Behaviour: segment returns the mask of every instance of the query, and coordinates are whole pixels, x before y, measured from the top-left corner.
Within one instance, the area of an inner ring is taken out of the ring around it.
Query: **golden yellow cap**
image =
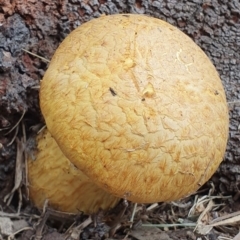
[[[41,83],[40,97],[41,109],[49,130],[68,159],[88,176],[93,181],[108,192],[120,197],[125,197],[133,202],[145,203],[175,200],[194,192],[209,179],[216,170],[223,158],[226,146],[228,134],[228,110],[224,90],[218,74],[212,63],[203,51],[185,34],[171,25],[158,19],[142,15],[120,14],[108,16],[103,16],[83,24],[75,30],[64,40],[56,51]]]

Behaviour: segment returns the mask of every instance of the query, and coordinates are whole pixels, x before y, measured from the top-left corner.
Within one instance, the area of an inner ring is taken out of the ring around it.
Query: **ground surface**
[[[23,137],[23,126],[26,130],[27,138],[32,132],[30,127],[43,122],[38,105],[38,90],[39,82],[48,66],[46,62],[23,51],[23,49],[44,57],[50,59],[59,44],[69,32],[84,22],[102,14],[129,13],[147,14],[164,20],[178,27],[192,38],[209,56],[218,70],[224,85],[229,104],[230,126],[229,140],[224,161],[221,165],[218,172],[211,180],[216,188],[213,195],[233,196],[227,200],[222,200],[225,206],[221,211],[227,213],[240,211],[240,194],[239,190],[240,186],[240,19],[240,0],[193,0],[189,1],[181,0],[162,0],[154,1],[126,0],[122,1],[116,0],[109,1],[103,0],[63,0],[59,1],[41,0],[0,0],[0,205],[3,211],[14,214],[18,205],[19,199],[16,193],[8,205],[3,201],[6,195],[12,190],[14,183],[17,146],[17,139]],[[177,219],[176,216],[169,220],[174,210],[178,217],[184,218],[190,208],[185,205],[184,212],[180,206],[161,204],[153,210],[144,212],[145,206],[141,209],[138,219],[147,216],[153,222],[171,222]],[[180,230],[164,232],[169,234],[159,237],[159,233],[153,233],[156,229],[142,233],[145,237],[137,235],[131,234],[125,239],[196,239],[196,235],[190,230]],[[225,234],[229,237],[237,234],[237,230],[228,226],[224,228],[216,228],[206,235],[206,239],[216,239]],[[85,228],[81,235],[82,239],[100,239],[95,233],[103,231],[103,225],[96,225],[101,231],[93,227]],[[51,236],[44,239],[63,239],[62,233],[65,228],[60,224],[56,226],[49,222]],[[123,237],[128,226],[115,232],[114,238]],[[17,235],[18,239],[29,239],[32,233],[28,231],[25,235]],[[206,194],[211,187],[209,182],[201,194]],[[23,208],[25,212],[29,207],[27,202],[23,200]],[[193,203],[191,198],[183,201],[181,205],[189,201]],[[53,226],[59,231],[51,232]],[[161,211],[161,217],[156,215]],[[79,223],[85,219],[80,218]],[[23,115],[22,121],[18,123]]]

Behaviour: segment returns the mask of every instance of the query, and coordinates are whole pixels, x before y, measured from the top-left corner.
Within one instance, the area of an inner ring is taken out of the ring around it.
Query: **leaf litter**
[[[197,239],[199,240],[204,239],[225,239],[240,240],[240,211],[231,212],[233,211],[225,206],[234,201],[232,196],[223,196],[216,193],[214,184],[210,182],[210,187],[204,186],[196,193],[176,202],[164,203],[142,204],[133,204],[124,200],[113,209],[107,212],[100,211],[96,214],[90,216],[86,216],[81,213],[77,214],[65,213],[59,212],[53,209],[49,208],[46,200],[43,210],[36,209],[29,204],[28,193],[27,168],[26,161],[29,150],[26,146],[27,144],[26,132],[23,118],[25,114],[25,110],[20,119],[9,131],[5,133],[6,135],[15,130],[14,136],[9,144],[17,144],[17,151],[15,171],[15,179],[13,188],[4,198],[4,203],[1,207],[0,216],[0,239],[43,239],[47,240],[60,239],[70,240],[85,239],[126,239],[148,240]],[[20,127],[22,130],[22,138],[18,138]],[[36,128],[32,127],[36,131],[40,125]],[[9,129],[1,129],[2,132]],[[9,208],[10,204],[14,207]],[[44,58],[43,61],[49,61]]]

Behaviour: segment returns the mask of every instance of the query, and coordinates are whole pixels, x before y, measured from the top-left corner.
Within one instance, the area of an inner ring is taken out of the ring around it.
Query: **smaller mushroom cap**
[[[28,178],[29,182],[30,198],[38,208],[42,208],[45,201],[47,198],[49,206],[59,211],[75,213],[79,212],[83,212],[87,214],[95,213],[101,209],[104,210],[114,207],[118,203],[119,199],[101,189],[95,184],[84,174],[71,163],[63,154],[46,128],[37,137],[37,149],[35,152],[35,161],[28,157]]]

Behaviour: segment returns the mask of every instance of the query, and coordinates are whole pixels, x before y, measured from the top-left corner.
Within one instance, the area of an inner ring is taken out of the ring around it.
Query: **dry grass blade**
[[[230,218],[237,216],[239,216],[240,215],[240,211],[238,211],[224,216],[219,217],[211,221],[210,224],[213,224],[220,221]]]
[[[4,217],[15,218],[21,218],[21,216],[17,213],[7,213],[0,211],[0,217]]]
[[[150,211],[158,207],[159,206],[158,203],[154,203],[150,205],[146,210],[146,211]]]
[[[18,127],[16,127],[14,135],[12,139],[7,145],[7,146],[11,146],[14,141],[15,140],[18,133],[19,125],[16,126]]]
[[[234,240],[232,238],[221,236],[220,237],[219,235],[218,240]]]
[[[16,190],[18,190],[21,185],[22,181],[23,173],[23,158],[24,146],[23,142],[16,138],[17,142],[17,154],[16,159],[15,176],[15,181],[14,186],[12,190],[9,194],[5,196],[4,201],[5,203],[8,199],[7,205],[9,205],[11,201],[13,195]]]
[[[37,219],[40,217],[37,215],[29,214],[25,214],[21,213],[23,214],[15,213],[8,213],[1,211],[0,212],[0,217],[7,217],[17,219],[28,218],[32,218]]]
[[[28,167],[27,163],[28,155],[25,147],[23,154],[24,159],[23,172],[23,182],[25,187],[26,193],[26,199],[29,200],[29,190],[28,185],[29,187],[28,176]],[[26,133],[26,129],[24,124],[22,121],[22,125],[23,139],[24,143],[28,142],[27,141]]]
[[[175,223],[171,224],[142,224],[143,227],[154,227],[163,228],[178,227],[196,227],[196,223]]]
[[[130,220],[130,222],[133,223],[135,214],[136,213],[137,203],[135,203],[134,206]],[[132,225],[133,224],[131,224],[131,225]]]
[[[48,208],[48,211],[51,217],[55,219],[62,220],[71,220],[77,217],[77,214],[75,213],[71,213],[58,211],[54,209]]]
[[[31,89],[35,89],[38,90],[40,89],[40,85],[35,85],[37,86],[32,86]]]
[[[25,49],[21,49],[25,52],[27,52],[27,53],[40,59],[43,61],[48,62],[49,62],[51,61],[47,59],[38,55],[31,52]]]
[[[227,102],[229,105],[233,105],[240,104],[240,101],[231,101]]]
[[[26,110],[24,110],[20,118],[14,126],[6,133],[4,134],[7,135],[13,131],[19,124],[23,118],[26,112]]]
[[[210,232],[210,230],[213,228],[210,226],[208,226],[204,224],[205,220],[204,219],[206,215],[210,212],[214,205],[213,201],[211,200],[210,200],[207,205],[207,206],[200,215],[197,221],[197,224],[194,230],[195,232],[196,230],[200,233],[204,235],[205,235]]]
[[[197,221],[197,225],[198,224],[201,222],[202,222],[203,217],[208,213],[209,213],[212,208],[213,208],[214,204],[212,200],[210,200],[207,206],[204,210],[200,215]]]
[[[227,225],[231,224],[230,225],[234,224],[238,222],[240,222],[240,215],[238,214],[237,216],[231,217],[227,219],[217,222],[207,225],[210,226],[214,227],[215,226]]]
[[[192,202],[190,201],[186,203],[174,202],[172,200],[171,204],[172,202],[172,205],[177,206],[179,208],[183,208],[184,209],[189,208],[192,204]]]
[[[205,195],[200,198],[199,199],[197,194],[195,197],[194,203],[190,210],[189,209],[188,217],[192,216],[193,214],[194,216],[195,211],[199,206],[207,203],[212,200],[217,199],[228,199],[232,197],[230,196],[215,196]]]

